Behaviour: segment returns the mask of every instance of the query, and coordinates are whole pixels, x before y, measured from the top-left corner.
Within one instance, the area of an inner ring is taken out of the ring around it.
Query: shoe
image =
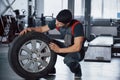
[[[81,78],[82,76],[82,74],[81,69],[76,73],[75,74],[75,78]]]
[[[79,78],[77,79],[81,78],[82,75],[80,74],[75,74],[75,79],[76,79]]]
[[[82,80],[82,78],[76,78],[73,80]]]
[[[56,72],[55,66],[52,70],[51,68],[51,71],[47,74],[55,74]]]

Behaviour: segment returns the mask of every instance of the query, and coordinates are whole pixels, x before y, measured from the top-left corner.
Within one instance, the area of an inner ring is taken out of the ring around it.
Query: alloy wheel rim
[[[35,39],[27,41],[25,44],[23,44],[19,51],[18,58],[18,60],[22,68],[27,71],[32,73],[36,73],[41,71],[46,68],[50,61],[51,56],[51,52],[47,44],[44,42],[40,40],[36,40]]]

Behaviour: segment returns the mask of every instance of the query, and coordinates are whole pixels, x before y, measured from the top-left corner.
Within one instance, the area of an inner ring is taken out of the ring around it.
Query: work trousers
[[[63,57],[64,57],[64,63],[68,66],[71,71],[72,72],[78,74],[76,73],[81,73],[81,67],[79,63],[81,59],[81,57],[80,52],[75,52],[73,53],[56,53],[59,55]],[[64,48],[65,47],[64,43],[54,40],[53,42],[57,44],[59,47]]]

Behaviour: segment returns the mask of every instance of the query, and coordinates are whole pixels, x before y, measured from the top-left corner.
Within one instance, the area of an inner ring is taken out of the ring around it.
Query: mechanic
[[[81,78],[82,74],[81,67],[79,63],[81,61],[82,55],[83,53],[84,55],[83,45],[85,37],[84,39],[84,33],[82,24],[80,23],[81,22],[72,18],[72,14],[70,10],[66,9],[63,10],[61,10],[56,17],[56,19],[50,22],[46,25],[45,26],[33,27],[27,28],[20,32],[20,36],[21,35],[25,34],[30,31],[43,32],[41,33],[57,28],[55,29],[59,30],[62,36],[62,39],[63,37],[65,42],[63,45],[61,42],[57,41],[54,40],[54,41],[49,44],[49,45],[51,49],[52,50],[56,53],[62,56],[64,56],[64,62],[75,75],[75,78]],[[51,72],[52,73],[56,73],[56,71],[54,67]]]

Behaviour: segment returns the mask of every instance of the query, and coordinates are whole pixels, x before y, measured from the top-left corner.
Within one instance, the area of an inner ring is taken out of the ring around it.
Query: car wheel
[[[49,46],[48,46],[51,40],[45,35],[42,33],[40,33],[32,31],[24,35],[16,37],[12,43],[11,44],[9,50],[8,57],[10,65],[15,72],[20,76],[24,78],[38,78],[42,77],[46,75],[50,72],[51,68],[53,68],[56,62],[56,58],[57,58],[56,54],[52,51],[50,50]]]

